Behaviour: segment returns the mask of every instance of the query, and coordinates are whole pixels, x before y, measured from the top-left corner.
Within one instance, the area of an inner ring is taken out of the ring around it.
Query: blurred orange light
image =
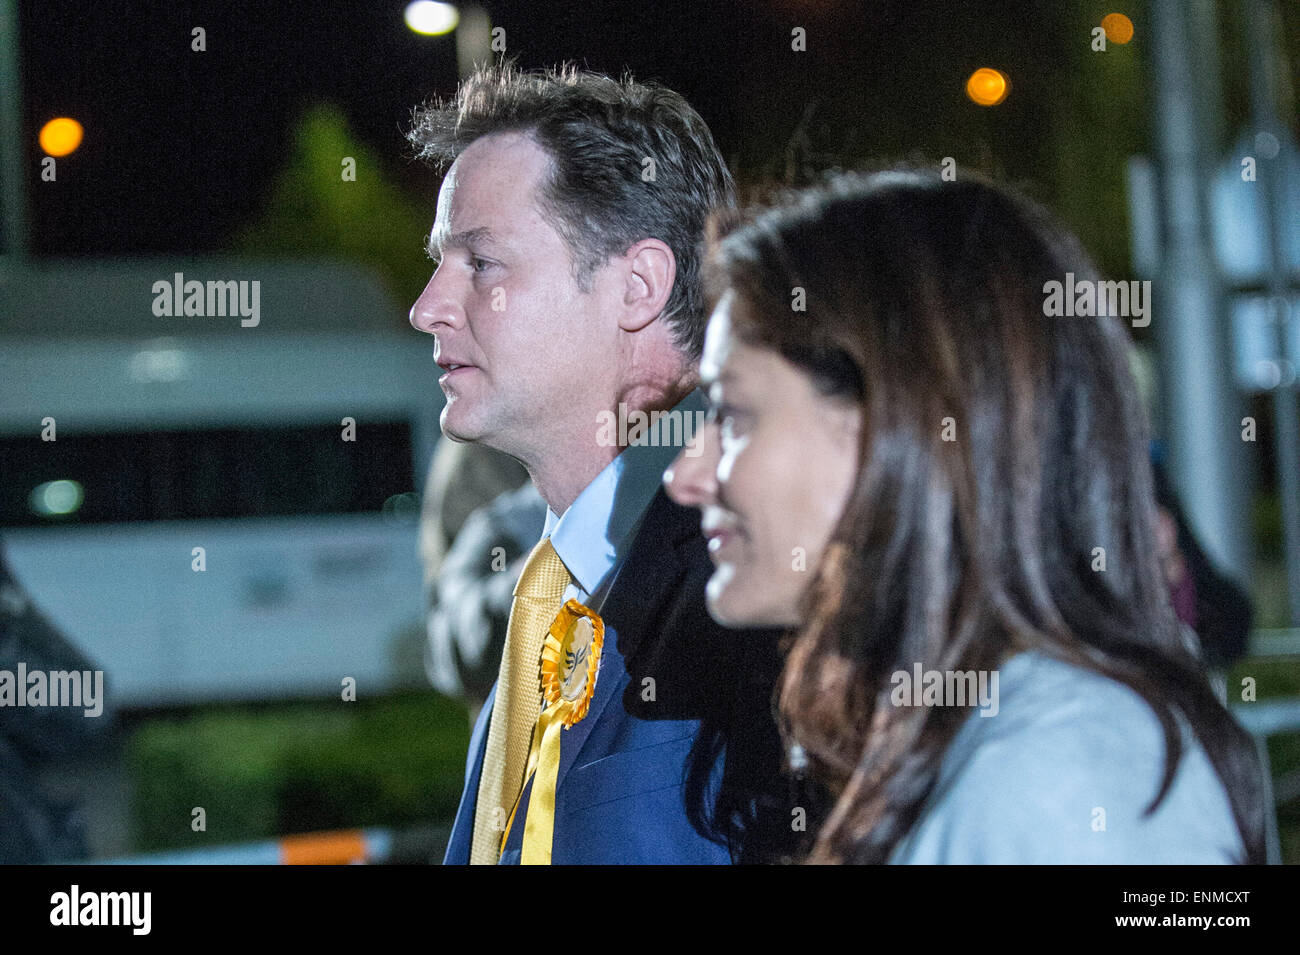
[[[995,106],[1002,102],[1009,93],[1010,85],[1008,78],[1000,71],[990,68],[981,68],[973,71],[966,84],[966,95],[975,103],[982,106]]]
[[[1132,38],[1134,34],[1134,27],[1131,20],[1126,15],[1119,13],[1111,13],[1102,18],[1101,25],[1109,41],[1121,45],[1127,44]]]
[[[83,138],[83,126],[72,118],[61,117],[49,121],[42,128],[39,134],[39,143],[44,152],[51,156],[59,157],[68,155],[78,148]]]

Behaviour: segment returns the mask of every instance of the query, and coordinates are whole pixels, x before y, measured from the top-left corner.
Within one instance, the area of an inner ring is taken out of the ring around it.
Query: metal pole
[[[1245,504],[1249,486],[1241,472],[1250,466],[1240,435],[1239,398],[1232,391],[1228,339],[1223,314],[1223,293],[1212,250],[1206,196],[1214,154],[1213,132],[1217,127],[1217,76],[1207,75],[1202,58],[1214,63],[1214,0],[1151,0],[1153,113],[1164,256],[1157,274],[1157,309],[1152,323],[1159,353],[1167,414],[1170,475],[1191,526],[1216,565],[1242,582],[1250,578],[1250,535]]]
[[[488,14],[482,7],[475,4],[467,4],[460,9],[459,22],[455,32],[459,76],[462,80],[468,78],[474,71],[476,67],[492,61],[491,41],[491,23]]]
[[[23,167],[22,99],[18,63],[20,54],[17,0],[0,0],[0,190],[0,211],[3,215],[3,260],[9,268],[22,265],[27,254],[26,227],[27,212],[25,197],[26,172]]]
[[[1257,179],[1266,233],[1267,265],[1266,286],[1273,309],[1280,380],[1273,390],[1277,476],[1281,505],[1291,625],[1300,625],[1300,416],[1297,412],[1296,370],[1287,357],[1288,278],[1285,257],[1283,200],[1296,185],[1287,181],[1287,171],[1282,152],[1268,158],[1257,151]],[[1257,135],[1264,134],[1283,140],[1274,85],[1278,75],[1276,11],[1268,0],[1246,0],[1244,23],[1249,61],[1250,95],[1252,123]]]

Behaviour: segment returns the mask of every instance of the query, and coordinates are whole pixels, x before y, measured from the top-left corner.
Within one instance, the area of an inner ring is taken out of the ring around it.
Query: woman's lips
[[[710,556],[716,559],[721,551],[735,538],[736,534],[735,530],[728,530],[718,529],[708,533],[707,538],[707,546]]]

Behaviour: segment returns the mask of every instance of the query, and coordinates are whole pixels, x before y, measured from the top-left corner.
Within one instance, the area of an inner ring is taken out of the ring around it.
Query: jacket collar
[[[616,692],[622,688],[623,665],[614,666],[614,655],[624,661],[630,658],[647,633],[655,633],[662,624],[664,604],[687,570],[681,549],[699,531],[699,516],[696,510],[674,504],[661,487],[651,502],[630,549],[603,605],[601,615],[606,624],[604,654],[591,704],[586,717],[567,732],[574,734],[562,754],[559,775],[561,781],[576,759],[592,729]],[[609,655],[611,644],[616,653]]]

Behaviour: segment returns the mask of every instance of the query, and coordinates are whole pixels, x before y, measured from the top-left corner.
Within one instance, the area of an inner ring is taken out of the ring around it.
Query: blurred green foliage
[[[425,203],[409,196],[387,178],[379,157],[353,136],[343,115],[336,107],[320,103],[305,111],[296,127],[290,157],[277,176],[269,200],[259,219],[236,236],[233,249],[241,254],[333,258],[368,266],[379,274],[398,303],[413,301],[433,270],[423,248],[433,220],[432,196]],[[345,160],[355,160],[355,181],[344,180]],[[394,323],[402,323],[402,314],[398,312]]]
[[[1255,680],[1258,699],[1262,701],[1271,698],[1300,696],[1300,667],[1294,659],[1245,659],[1230,670],[1228,682],[1230,700],[1240,694],[1243,678],[1250,677]],[[1276,734],[1267,741],[1271,775],[1275,786],[1283,784],[1286,777],[1300,773],[1300,734]],[[1277,817],[1283,864],[1290,865],[1300,864],[1300,802],[1291,800],[1277,807]]]
[[[132,786],[133,850],[200,849],[305,832],[379,825],[400,827],[452,820],[462,788],[469,727],[465,705],[430,692],[418,692],[362,702],[329,702],[227,707],[153,719],[139,728],[127,746],[127,764]],[[190,823],[195,806],[206,811],[206,832],[193,832]]]

